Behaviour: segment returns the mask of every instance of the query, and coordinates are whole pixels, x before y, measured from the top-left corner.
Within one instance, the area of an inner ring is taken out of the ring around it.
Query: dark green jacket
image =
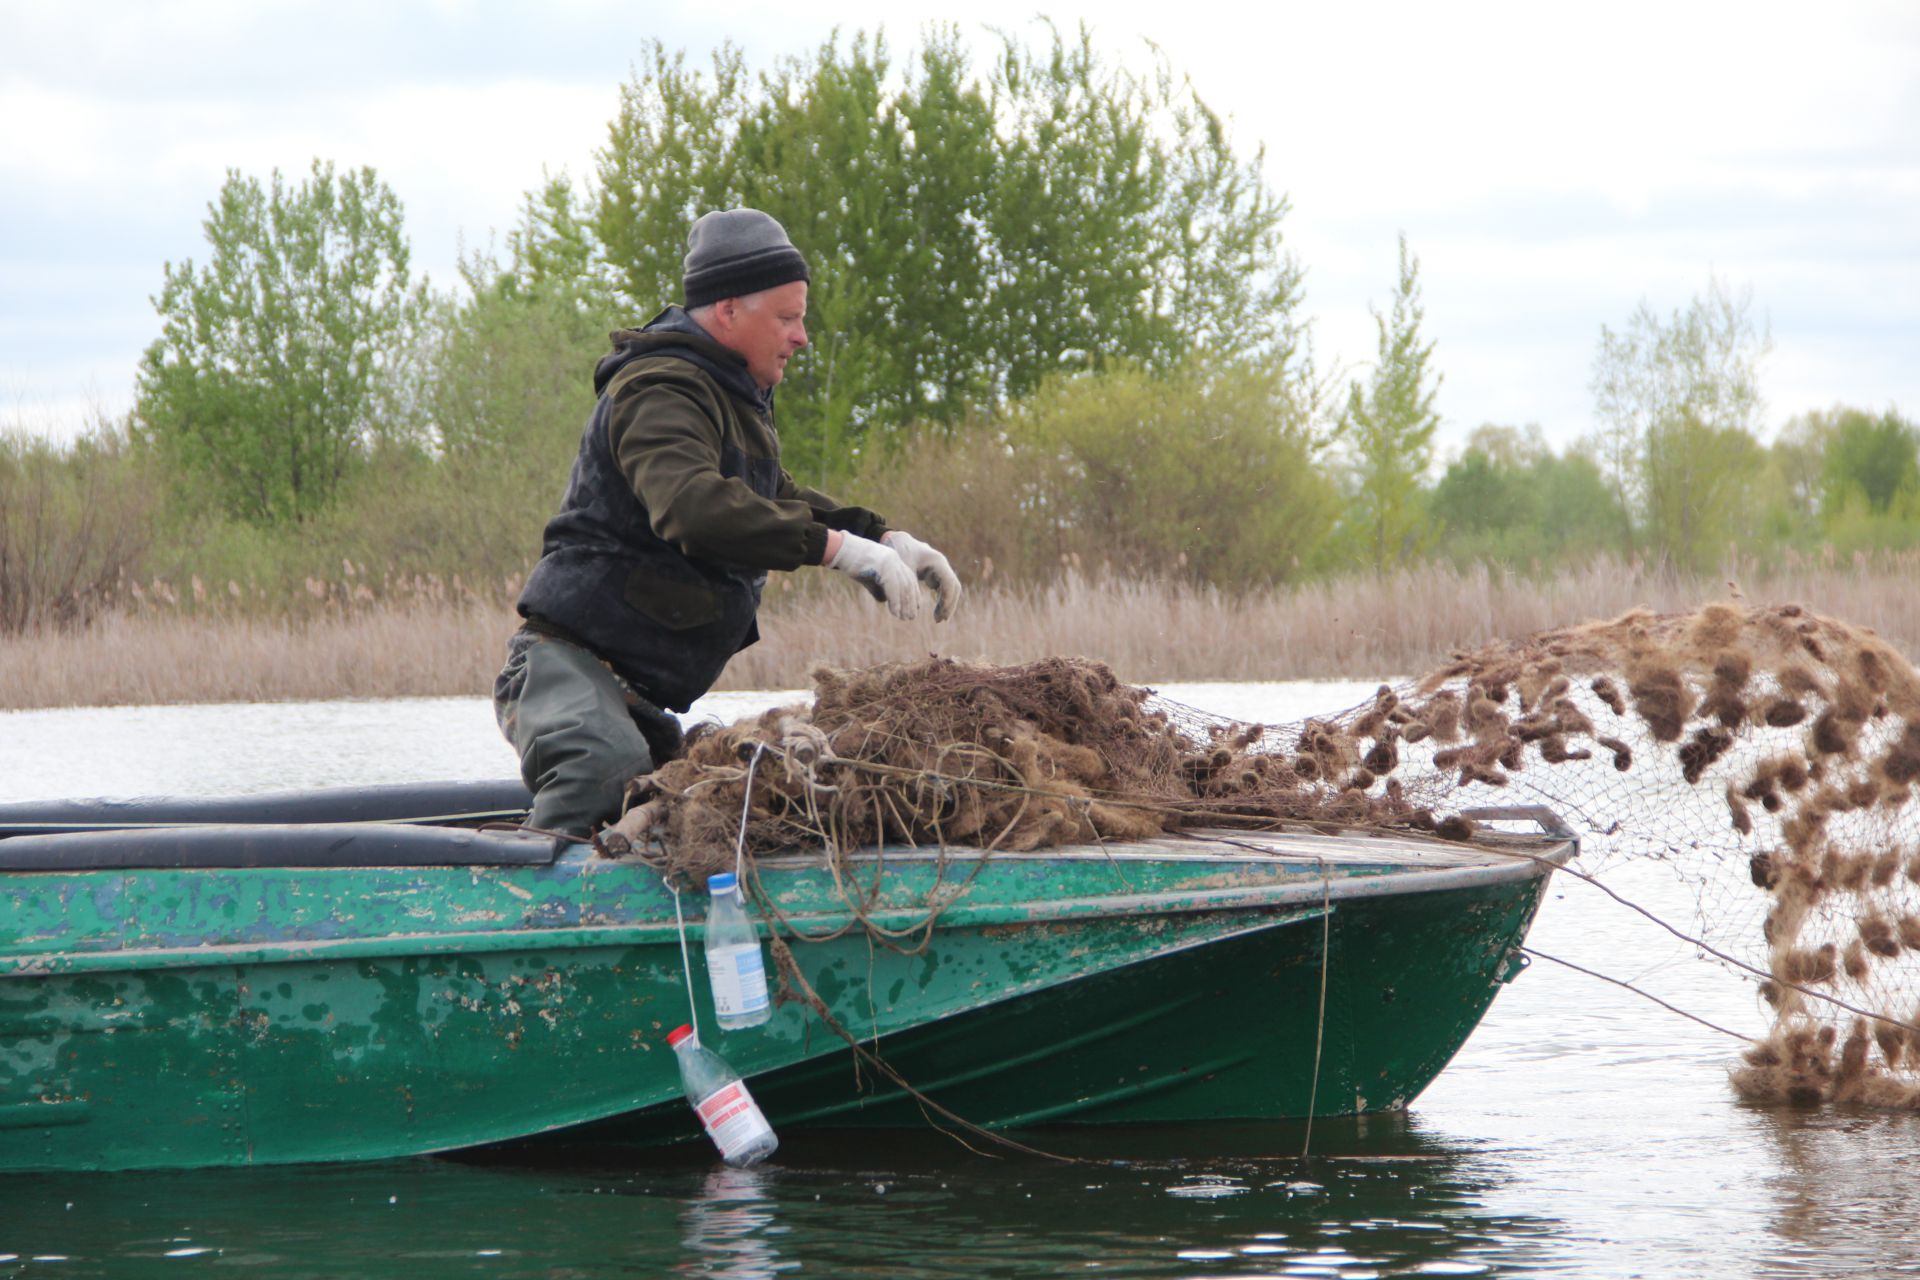
[[[669,308],[643,329],[613,334],[614,349],[595,369],[596,402],[559,511],[547,526],[542,555],[520,596],[519,612],[599,654],[643,696],[663,707],[681,711],[710,688],[731,655],[757,639],[755,616],[766,571],[820,563],[830,527],[877,539],[887,528],[879,516],[799,485],[781,466],[771,398],[752,383],[744,359],[711,339],[679,308]]]

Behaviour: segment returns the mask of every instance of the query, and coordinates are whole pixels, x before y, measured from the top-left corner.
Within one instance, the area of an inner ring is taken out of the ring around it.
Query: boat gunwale
[[[941,905],[942,927],[963,929],[1077,923],[1123,916],[1178,915],[1209,911],[1271,910],[1493,886],[1546,876],[1577,854],[1577,840],[1540,840],[1541,852],[1487,851],[1504,860],[1420,869],[1394,864],[1375,874],[1332,873],[1333,863],[1321,862],[1321,874],[1304,873],[1276,882],[1227,888],[1185,888],[969,906],[962,895]],[[453,933],[386,933],[364,938],[288,940],[137,949],[122,947],[0,956],[0,979],[60,976],[69,974],[527,951],[559,951],[657,945],[677,936],[675,922],[664,919],[639,923],[515,926]],[[951,849],[944,851],[886,851],[886,861],[928,859],[1042,862],[1106,857],[1123,863],[1156,861],[1150,854],[1116,850],[1106,853],[994,853]],[[866,911],[866,918],[885,929],[908,928],[926,919],[926,905]],[[851,912],[786,913],[787,922],[807,932],[832,930],[853,922]],[[1270,854],[1193,853],[1159,860],[1272,865],[1280,860]],[[51,876],[144,875],[152,872],[118,870],[26,873]],[[529,867],[446,868],[449,872],[514,875]],[[686,923],[689,938],[704,936],[699,922]],[[757,932],[770,934],[766,921],[755,921]]]
[[[1345,846],[1333,856],[1288,847],[1281,841],[1311,833],[1285,829],[1276,831],[1214,828],[1182,831],[1139,840],[1076,844],[1033,850],[985,850],[973,845],[863,846],[848,856],[888,861],[956,861],[988,857],[997,861],[1030,861],[1252,862],[1374,866],[1397,870],[1418,868],[1420,861],[1437,855],[1453,867],[1497,866],[1501,860],[1538,860],[1566,845],[1570,850],[1554,864],[1560,865],[1578,853],[1578,838],[1566,834],[1514,835],[1501,832],[1466,843],[1401,831],[1342,830],[1336,835],[1312,834]],[[755,864],[763,868],[802,869],[821,865],[818,853],[786,852],[756,855]],[[1525,851],[1504,846],[1511,844],[1529,846]]]

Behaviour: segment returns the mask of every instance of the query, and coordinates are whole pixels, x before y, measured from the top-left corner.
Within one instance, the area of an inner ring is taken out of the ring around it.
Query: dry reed
[[[813,574],[774,578],[762,617],[763,642],[735,658],[721,682],[724,688],[800,688],[816,666],[855,667],[940,655],[1007,665],[1073,654],[1097,657],[1128,682],[1382,677],[1426,669],[1454,650],[1639,607],[1678,612],[1727,593],[1726,583],[1609,560],[1535,579],[1489,568],[1429,565],[1388,575],[1347,578],[1240,596],[1179,584],[1070,577],[1049,588],[975,585],[953,621],[896,624],[863,593]],[[324,607],[299,620],[220,613],[195,604],[190,590],[146,593],[146,604],[110,613],[87,629],[0,636],[0,708],[485,694],[515,622],[510,607],[488,592],[401,592]],[[1794,559],[1774,571],[1740,570],[1739,586],[1755,602],[1788,600],[1872,628],[1905,653],[1920,653],[1920,555]]]
[[[1050,588],[971,589],[959,614],[947,623],[890,624],[860,595],[801,590],[771,593],[762,624],[764,643],[741,654],[727,670],[728,688],[801,688],[815,666],[856,667],[940,655],[1010,665],[1058,655],[1096,656],[1126,681],[1378,678],[1428,669],[1453,651],[1640,607],[1674,613],[1729,594],[1728,578],[1703,578],[1610,559],[1534,579],[1478,564],[1464,569],[1434,563],[1382,576],[1362,575],[1243,595],[1163,582],[1094,581],[1075,575]],[[1771,572],[1739,572],[1740,593],[1754,602],[1791,600],[1875,630],[1904,652],[1920,654],[1920,599],[1910,586],[1920,575],[1920,556],[1910,554],[1843,561],[1831,557],[1795,558]]]
[[[94,705],[129,705],[473,694],[488,691],[513,622],[511,606],[469,601],[389,603],[301,621],[146,611],[112,613],[86,629],[0,637],[0,709]]]

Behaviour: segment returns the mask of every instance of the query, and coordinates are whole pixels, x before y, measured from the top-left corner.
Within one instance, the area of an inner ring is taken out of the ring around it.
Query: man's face
[[[716,309],[722,332],[715,335],[721,343],[746,358],[751,376],[762,389],[770,389],[782,380],[788,360],[808,342],[803,322],[807,308],[808,283],[797,281],[744,298],[723,300]]]

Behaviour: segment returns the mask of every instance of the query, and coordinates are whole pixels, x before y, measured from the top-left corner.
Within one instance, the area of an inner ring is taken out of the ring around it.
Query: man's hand
[[[848,533],[840,533],[837,546],[825,561],[825,567],[848,574],[868,590],[876,599],[885,603],[895,617],[905,620],[917,616],[918,592],[913,571],[892,547]]]
[[[962,587],[947,558],[933,547],[902,531],[894,530],[883,535],[881,542],[895,551],[910,570],[933,592],[936,602],[935,621],[945,621],[953,612],[962,596]]]

